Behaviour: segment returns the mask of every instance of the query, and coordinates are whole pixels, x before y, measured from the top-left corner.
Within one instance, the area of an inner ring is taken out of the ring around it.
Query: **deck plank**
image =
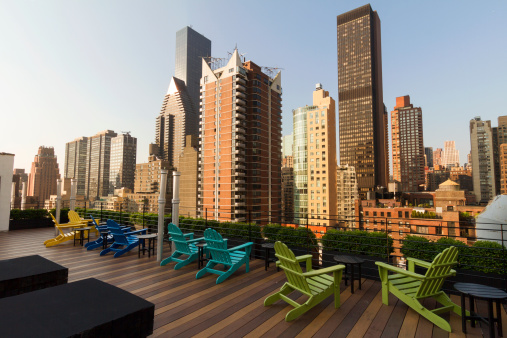
[[[135,249],[119,258],[113,258],[111,254],[99,257],[100,249],[90,251],[69,241],[47,249],[43,244],[43,240],[55,237],[53,228],[12,231],[0,233],[0,260],[36,254],[69,268],[69,282],[94,277],[137,295],[155,304],[155,336],[198,337],[237,337],[241,336],[258,337],[313,337],[345,336],[356,337],[384,337],[407,336],[463,337],[460,318],[457,314],[443,315],[450,319],[452,333],[448,334],[417,314],[390,293],[388,306],[382,304],[380,282],[362,279],[362,290],[356,290],[355,294],[350,294],[350,288],[341,283],[341,307],[334,310],[333,297],[328,298],[307,313],[289,323],[285,322],[285,315],[293,308],[281,301],[264,308],[264,298],[280,289],[285,281],[285,275],[272,267],[265,272],[263,260],[250,260],[250,273],[244,273],[244,267],[223,283],[216,285],[216,275],[208,275],[196,281],[197,264],[191,264],[176,271],[172,263],[161,267],[154,257],[142,256],[138,259],[138,253]],[[478,337],[488,329],[479,327],[472,329],[468,323],[468,337]],[[502,306],[502,315],[505,335],[507,324],[507,314]],[[163,258],[170,256],[170,247],[165,243]],[[301,300],[306,298],[295,292],[290,298]],[[451,296],[454,301],[459,303],[459,296]],[[482,302],[478,309],[483,310]]]

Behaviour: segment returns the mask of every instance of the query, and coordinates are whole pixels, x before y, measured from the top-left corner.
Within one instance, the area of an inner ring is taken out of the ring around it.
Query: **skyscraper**
[[[118,135],[112,130],[106,130],[88,138],[87,149],[85,183],[85,197],[91,200],[98,199],[103,196],[107,196],[109,192],[109,188],[111,145],[111,139]]]
[[[88,146],[87,148],[88,141],[88,137],[81,137],[77,138],[73,141],[66,143],[65,153],[64,174],[64,178],[72,178],[77,180],[76,182],[77,186],[76,195],[83,196],[85,195],[86,177],[87,165],[86,167],[87,157]]]
[[[199,120],[200,81],[202,72],[202,59],[211,56],[211,41],[189,27],[185,27],[176,33],[176,44],[175,75],[171,80],[169,88],[162,105],[161,111],[156,121],[156,142],[159,151],[156,155],[162,159],[170,162],[171,166],[178,169],[180,156],[184,149],[187,135],[198,136]]]
[[[340,164],[354,166],[356,171],[359,191],[361,198],[365,198],[368,191],[374,191],[377,186],[387,187],[389,168],[388,158],[387,113],[383,103],[380,20],[376,11],[374,12],[369,4],[337,16],[338,71]]]
[[[445,141],[444,146],[444,148],[442,154],[441,165],[449,169],[453,167],[459,167],[459,152],[456,148],[455,145],[455,141]]]
[[[431,147],[426,147],[424,148],[426,160],[426,166],[431,167],[433,167],[433,148]]]
[[[507,194],[507,116],[499,116],[498,119],[497,137],[498,159],[496,162],[498,163],[498,177],[496,178],[497,186],[497,193]]]
[[[496,186],[494,168],[495,170],[493,148],[493,131],[491,125],[491,121],[482,121],[480,117],[476,117],[470,121],[470,132],[472,163],[472,167],[473,187],[477,202],[483,203],[487,203],[495,196]]]
[[[128,132],[126,133],[117,135],[117,136],[111,139],[110,175],[109,176],[110,183],[109,190],[109,194],[113,194],[115,189],[119,189],[124,187],[133,191],[134,188],[135,178],[137,144],[137,138],[133,137]]]
[[[330,97],[328,92],[323,90],[321,84],[317,84],[316,89],[313,93],[313,104],[293,110],[294,132],[294,177],[296,188],[295,192],[294,209],[299,224],[306,224],[307,216],[311,225],[317,226],[317,230],[326,231],[325,227],[319,230],[318,226],[336,226],[336,146],[335,101]]]
[[[392,142],[393,164],[393,178],[400,183],[400,188],[402,192],[414,192],[419,191],[419,186],[425,183],[423,133],[422,112],[421,108],[415,107],[410,102],[410,97],[408,95],[396,98],[396,105],[391,113]]]
[[[38,197],[39,205],[43,206],[44,201],[50,198],[50,195],[55,195],[57,191],[56,187],[57,187],[56,180],[60,178],[59,169],[56,156],[55,156],[53,147],[47,147],[41,146],[38,150],[38,154],[36,155],[32,164],[28,180],[27,196],[34,196]]]
[[[185,146],[185,135],[198,135],[198,125],[199,121],[197,109],[195,109],[185,85],[183,81],[173,77],[166,95],[159,115],[156,120],[156,140],[159,150],[159,157],[164,160],[169,162],[171,166],[179,169],[179,160]]]
[[[442,152],[443,152],[442,148],[436,148],[433,153],[433,167],[442,165]]]
[[[197,111],[199,106],[200,86],[200,81],[202,73],[202,58],[211,56],[211,41],[191,28],[187,26],[176,32],[176,44],[175,67],[175,77],[181,80],[185,83],[187,90],[195,108]]]
[[[281,209],[281,74],[271,77],[252,61],[242,62],[236,49],[225,66],[214,70],[204,60],[202,65],[201,94],[201,128],[199,146],[198,203],[201,215],[220,220],[231,220],[242,221],[247,220],[247,214],[251,212],[252,221],[261,221],[268,222],[280,219]]]

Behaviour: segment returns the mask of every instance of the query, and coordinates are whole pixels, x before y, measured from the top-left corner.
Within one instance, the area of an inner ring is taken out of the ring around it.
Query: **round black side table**
[[[265,243],[260,246],[265,249],[265,271],[267,271],[271,262],[276,263],[276,259],[272,259],[270,258],[271,250],[275,249],[274,248],[274,243]],[[277,265],[277,271],[279,271],[279,267]]]
[[[462,329],[463,333],[466,333],[466,321],[471,319],[471,326],[475,328],[475,320],[480,320],[489,325],[489,336],[494,338],[495,334],[494,332],[495,322],[497,323],[497,328],[498,336],[502,337],[501,303],[507,298],[507,293],[499,289],[493,287],[471,283],[455,283],[454,288],[461,293]],[[475,311],[474,298],[482,299],[488,302],[488,314],[487,318],[478,315]],[[469,297],[470,316],[466,316],[465,303],[465,297]],[[497,316],[495,319],[493,312],[493,303],[496,302],[496,308]]]
[[[155,234],[139,235],[136,237],[143,243],[139,243],[138,259],[139,257],[140,259],[140,253],[142,250],[144,256],[146,250],[148,251],[148,258],[153,250],[153,255],[155,255],[155,239],[157,238],[158,234],[154,233]],[[145,240],[148,240],[148,249],[146,249],[145,245]]]
[[[198,264],[198,268],[200,271],[201,267],[204,267],[204,248],[208,245],[204,242],[201,242],[194,245],[198,248],[198,260],[197,258]]]
[[[93,227],[77,227],[75,228],[74,229],[74,247],[77,239],[78,240],[80,245],[83,246],[84,240],[84,235],[86,231],[88,232],[86,238],[89,243],[89,239],[90,231],[92,228]],[[77,234],[79,233],[80,234],[79,238],[77,238]]]
[[[108,238],[109,232],[107,231],[101,231],[100,234],[102,238],[103,242],[103,249],[106,249],[108,244]]]
[[[364,262],[364,260],[354,256],[342,255],[338,255],[333,257],[334,261],[345,265],[345,284],[346,286],[349,277],[351,281],[351,293],[354,294],[354,281],[355,279],[359,281],[359,289],[361,289],[361,266]],[[358,278],[355,278],[355,271],[354,266],[358,264]],[[348,266],[350,266],[350,276],[348,273]]]

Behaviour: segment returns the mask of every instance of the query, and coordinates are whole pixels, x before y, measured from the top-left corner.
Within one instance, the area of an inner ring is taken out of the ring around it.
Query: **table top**
[[[454,286],[455,289],[465,294],[468,294],[472,296],[480,298],[495,299],[503,299],[507,298],[507,293],[499,289],[489,286],[472,283],[463,283],[455,283]]]
[[[194,245],[197,247],[203,247],[207,246],[206,242],[201,242]]]
[[[265,243],[261,245],[261,247],[266,248],[268,248],[273,249],[274,247],[274,243]]]
[[[79,227],[74,229],[76,230],[74,231],[83,231],[90,230],[93,228],[91,227]]]
[[[364,263],[364,260],[355,256],[341,255],[337,255],[332,258],[337,262],[347,264],[360,264]]]
[[[157,237],[159,235],[156,233],[152,233],[154,234],[138,235],[136,236],[140,239],[148,239]]]
[[[32,255],[12,259],[2,260],[0,262],[0,281],[6,281],[18,278],[28,277],[32,278],[37,275],[62,270],[66,270],[68,269],[52,261],[38,255]]]

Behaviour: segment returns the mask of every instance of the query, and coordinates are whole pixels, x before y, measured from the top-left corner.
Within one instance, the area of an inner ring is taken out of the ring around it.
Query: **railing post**
[[[62,181],[61,179],[57,179],[57,194],[56,203],[55,218],[58,223],[60,223],[60,219],[61,201],[61,185]],[[59,235],[59,231],[55,223],[55,235]]]
[[[124,224],[122,222],[122,208],[123,202],[121,202],[120,205],[120,222],[119,220],[120,225]]]
[[[388,228],[387,217],[385,220],[385,224],[386,240],[386,248],[387,260],[386,260],[389,264],[389,239]]]
[[[84,209],[83,218],[86,218],[86,200],[84,203]]]
[[[309,232],[308,234],[309,230],[309,222],[308,215],[307,213],[306,222],[306,226],[307,248],[307,254],[309,254]]]
[[[179,197],[179,182],[181,173],[176,171],[173,171],[173,189],[172,210],[172,223],[176,225],[177,226],[179,226],[179,206],[180,202]]]
[[[105,221],[103,219],[103,204],[104,203],[100,202],[100,216],[101,222]]]
[[[158,232],[157,255],[157,260],[159,263],[162,259],[163,244],[164,228],[164,210],[166,201],[165,199],[167,184],[167,178],[168,170],[163,169],[160,171],[161,175],[160,188],[159,187],[160,193],[158,201]]]
[[[205,228],[206,230],[208,226],[207,223],[207,214],[208,216],[207,208],[205,208]]]
[[[142,228],[146,227],[145,226],[145,204],[143,200],[142,216]]]

